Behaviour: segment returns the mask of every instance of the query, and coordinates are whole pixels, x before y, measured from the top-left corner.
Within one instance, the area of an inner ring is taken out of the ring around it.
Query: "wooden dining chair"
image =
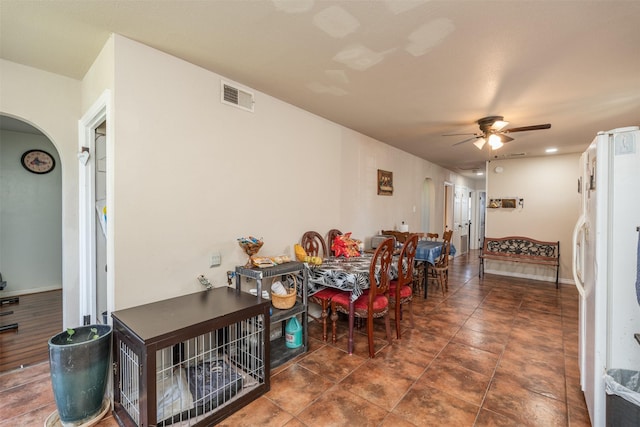
[[[319,319],[308,312],[308,316],[322,324],[323,332],[322,340],[326,342],[328,338],[327,329],[327,320],[330,301],[333,296],[341,291],[330,288],[326,288],[317,292],[309,297],[309,301],[320,305],[321,309],[321,315]],[[318,232],[312,231],[306,231],[301,238],[301,245],[309,256],[314,256],[327,257],[329,254],[327,247],[323,238]]]
[[[435,282],[439,285],[442,291],[443,297],[445,294],[445,290],[448,291],[448,272],[449,262],[450,242],[444,240],[441,253],[439,257],[436,261],[435,265],[431,266],[430,270],[433,274],[433,278]],[[425,297],[426,295],[426,287],[425,289]]]
[[[385,235],[394,236],[397,242],[400,243],[405,243],[408,238],[409,238],[411,233],[407,232],[403,232],[394,230],[382,230],[382,235]]]
[[[386,328],[387,340],[391,345],[391,333],[389,317],[389,301],[388,297],[389,281],[389,271],[394,252],[393,239],[389,238],[384,241],[378,246],[372,258],[369,273],[370,286],[354,303],[354,318],[366,318],[369,352],[371,358],[375,357],[373,330],[373,320],[380,317],[384,318]],[[331,298],[332,322],[332,334],[335,343],[337,317],[334,313],[341,312],[349,315],[350,293],[342,292]],[[350,322],[351,329],[354,322]],[[350,334],[354,331],[350,330]]]
[[[443,234],[443,241],[446,241],[451,242],[452,237],[453,233],[453,230],[445,230]]]
[[[331,229],[327,234],[327,246],[329,250],[330,255],[334,257],[335,254],[332,248],[333,243],[336,237],[343,234],[340,230],[336,229]]]
[[[403,313],[402,306],[406,305],[408,309],[411,327],[414,328],[414,322],[412,308],[414,273],[414,264],[418,242],[418,234],[412,234],[402,247],[398,261],[398,278],[390,281],[389,290],[389,305],[394,308],[395,313],[396,335],[397,339],[401,339],[401,332],[400,323]]]
[[[323,258],[329,255],[326,244],[323,237],[319,233],[315,231],[308,231],[303,234],[301,241],[301,245],[309,256],[318,256]]]
[[[426,239],[430,241],[437,241],[438,237],[439,239],[439,234],[437,233],[426,233]]]

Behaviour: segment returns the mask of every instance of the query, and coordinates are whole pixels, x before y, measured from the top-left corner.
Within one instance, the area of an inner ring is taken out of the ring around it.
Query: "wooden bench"
[[[506,237],[498,238],[485,237],[480,257],[479,273],[479,277],[482,277],[484,273],[484,260],[491,260],[519,262],[551,266],[556,268],[556,288],[558,288],[559,272],[560,242],[539,241],[527,237],[515,236],[510,236]]]

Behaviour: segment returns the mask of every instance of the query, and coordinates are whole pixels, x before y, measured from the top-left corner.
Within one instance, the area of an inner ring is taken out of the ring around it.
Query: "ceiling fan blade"
[[[475,135],[477,136],[475,136],[456,143],[451,146],[455,146],[463,144],[474,140],[480,138],[482,138],[482,136]]]
[[[504,143],[509,142],[514,140],[514,138],[512,138],[504,134],[497,134],[502,142]]]
[[[475,133],[452,133],[450,134],[444,134],[441,136],[455,136],[472,135],[478,135]]]
[[[479,138],[478,141],[474,142],[474,144],[479,150],[483,150],[482,149],[487,141],[485,138]]]
[[[513,128],[503,130],[502,132],[505,133],[519,132],[526,131],[538,130],[547,129],[551,128],[551,124],[546,123],[548,124],[542,124],[538,125],[528,126]]]

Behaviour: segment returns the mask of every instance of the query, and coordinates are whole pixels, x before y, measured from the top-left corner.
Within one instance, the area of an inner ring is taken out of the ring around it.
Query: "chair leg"
[[[323,333],[322,338],[325,343],[328,339],[327,332],[327,319],[328,315],[327,311],[329,303],[329,300],[324,300],[323,298],[321,308],[322,306],[321,320],[322,318]]]
[[[408,306],[409,315],[411,328],[414,328],[415,326],[413,314],[412,304],[412,300],[409,300],[407,304]]]
[[[389,344],[392,345],[391,331],[390,324],[389,316],[388,312],[384,315],[386,329],[387,339]]]
[[[331,302],[331,315],[330,317],[332,321],[332,343],[336,345],[337,339],[337,326],[336,324],[338,317],[336,309],[335,304],[334,302]]]
[[[401,339],[401,331],[400,322],[402,317],[401,312],[401,302],[399,301],[395,301],[395,317],[396,335],[397,339]]]
[[[373,331],[373,320],[374,320],[371,314],[370,313],[367,319],[367,332],[370,358],[374,358],[375,357],[375,353]],[[390,325],[388,323],[387,326],[387,333],[389,334]],[[388,317],[387,320],[388,322]]]

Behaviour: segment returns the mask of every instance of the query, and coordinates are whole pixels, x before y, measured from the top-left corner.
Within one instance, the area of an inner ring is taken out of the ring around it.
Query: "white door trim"
[[[79,158],[79,292],[79,325],[84,324],[84,316],[89,315],[91,324],[97,320],[96,296],[96,240],[95,236],[96,228],[95,197],[95,170],[96,166],[95,151],[95,129],[106,120],[107,124],[107,132],[106,141],[108,154],[112,145],[112,132],[110,127],[111,117],[111,93],[109,89],[105,91],[78,122],[79,141],[79,154],[83,151],[84,147],[88,148],[90,155],[85,165]],[[113,272],[107,271],[107,303],[108,311],[112,312],[114,303],[112,280],[109,279]],[[107,182],[107,206],[109,204],[111,189]],[[111,266],[110,252],[107,247],[107,265]],[[110,164],[106,164],[109,171]],[[108,246],[110,240],[107,236]]]

